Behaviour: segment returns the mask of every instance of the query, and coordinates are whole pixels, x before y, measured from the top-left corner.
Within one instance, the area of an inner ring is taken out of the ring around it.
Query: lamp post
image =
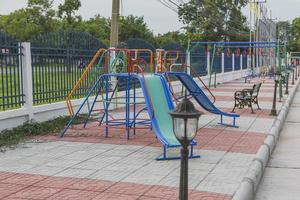
[[[195,109],[193,104],[186,96],[176,107],[173,112],[169,112],[172,118],[173,126],[173,131],[176,137],[180,143],[182,147],[181,152],[181,164],[180,177],[179,196],[179,200],[188,200],[188,159],[189,151],[188,147],[189,145],[196,135],[198,127],[199,118],[203,113]]]
[[[285,93],[286,95],[289,94],[288,88],[289,86],[289,75],[290,73],[288,69],[286,72],[286,86]]]
[[[295,69],[296,68],[292,67],[292,74],[293,72],[292,77],[292,85],[294,85],[295,84],[294,80],[295,82]]]
[[[274,93],[273,98],[273,102],[271,111],[270,115],[275,116],[277,115],[276,106],[277,90],[277,86],[280,79],[281,82],[280,77],[281,79],[281,73],[277,72],[276,71],[274,78],[275,78]]]

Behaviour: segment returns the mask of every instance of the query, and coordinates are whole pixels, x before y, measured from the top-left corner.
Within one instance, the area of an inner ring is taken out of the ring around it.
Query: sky
[[[177,14],[173,11],[159,3],[158,0],[122,0],[122,5],[121,14],[125,16],[131,14],[138,16],[143,16],[150,29],[156,34],[159,33],[165,33],[171,31],[179,30],[183,25],[181,22],[179,22]],[[267,0],[267,7],[272,10],[272,18],[276,18],[279,20],[291,20],[296,17],[300,17],[300,0]],[[78,12],[84,19],[88,19],[93,16],[97,14],[106,17],[110,17],[111,13],[111,4],[112,0],[81,0],[82,6]],[[26,0],[0,0],[0,15],[7,14],[17,9],[22,8],[26,6]],[[56,6],[64,0],[53,0]],[[248,10],[247,8],[243,10],[245,14],[248,15]]]

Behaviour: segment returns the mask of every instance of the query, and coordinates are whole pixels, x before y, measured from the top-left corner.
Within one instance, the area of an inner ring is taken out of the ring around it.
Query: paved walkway
[[[141,129],[127,141],[124,129],[110,129],[109,139],[104,137],[104,128],[100,127],[95,123],[90,123],[85,130],[81,125],[74,126],[66,134],[65,138],[61,139],[52,135],[37,138],[32,142],[28,142],[15,149],[0,154],[0,199],[13,200],[38,199],[82,200],[111,199],[165,200],[178,199],[178,187],[180,160],[166,161],[155,161],[156,157],[162,153],[161,146],[150,129]],[[245,175],[254,156],[265,139],[266,135],[273,125],[275,118],[269,115],[272,104],[273,80],[267,80],[262,86],[259,99],[262,110],[257,111],[252,115],[249,109],[236,110],[241,116],[237,121],[239,128],[226,127],[218,124],[220,117],[206,112],[200,119],[201,128],[196,138],[198,145],[194,152],[202,157],[198,159],[191,159],[189,165],[189,179],[190,199],[199,200],[227,200],[231,199]],[[231,111],[233,104],[233,92],[239,89],[252,87],[253,83],[261,81],[257,78],[249,84],[239,80],[220,85],[213,92],[217,98],[216,105],[225,111]],[[179,148],[167,153],[179,155]],[[113,114],[122,115],[122,110]],[[283,104],[278,103],[278,109]]]
[[[259,188],[258,192],[256,196],[256,200],[300,200],[300,88],[298,88],[293,102],[282,130],[280,138],[270,160]]]

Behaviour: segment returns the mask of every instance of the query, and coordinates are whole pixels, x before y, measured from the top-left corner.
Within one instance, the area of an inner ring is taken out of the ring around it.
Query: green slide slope
[[[161,139],[168,143],[170,145],[180,145],[173,132],[172,121],[170,114],[169,116],[170,109],[168,103],[169,102],[171,101],[169,96],[165,94],[165,92],[163,84],[161,79],[159,76],[151,75],[150,75],[145,77],[145,81],[147,85],[148,89],[148,92],[152,103],[154,112],[153,127],[154,130],[159,139]]]

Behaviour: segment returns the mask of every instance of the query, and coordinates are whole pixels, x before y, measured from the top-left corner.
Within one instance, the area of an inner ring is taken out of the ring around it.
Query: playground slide
[[[209,112],[212,113],[216,114],[221,115],[221,124],[223,124],[223,120],[222,117],[225,116],[229,117],[233,117],[234,121],[233,120],[233,125],[229,125],[231,126],[235,126],[235,118],[240,116],[237,114],[231,113],[227,113],[222,111],[215,106],[206,95],[198,85],[195,81],[189,74],[181,72],[168,72],[167,75],[171,77],[174,76],[178,78],[187,89],[189,92],[201,106],[202,107]],[[229,124],[225,124],[223,125],[227,125]]]
[[[170,111],[174,109],[173,103],[170,94],[166,88],[166,84],[164,78],[160,76],[156,75],[149,75],[144,78],[146,84],[142,87],[144,94],[150,117],[152,117],[152,126],[155,133],[158,138],[164,145],[171,146],[178,146],[180,145],[173,132],[171,115],[170,117],[169,113]],[[154,115],[152,114],[154,110]]]
[[[145,82],[142,86],[149,114],[151,118],[152,123],[152,127],[157,137],[163,145],[164,149],[163,158],[157,158],[162,160],[169,159],[175,159],[171,157],[167,158],[166,153],[166,149],[170,147],[177,147],[181,146],[175,136],[173,132],[173,126],[171,117],[169,114],[174,108],[173,102],[168,88],[167,83],[164,77],[160,75],[149,75],[144,78]],[[191,147],[195,146],[197,142],[193,140],[191,143]],[[192,151],[190,157],[199,157],[193,155]]]

